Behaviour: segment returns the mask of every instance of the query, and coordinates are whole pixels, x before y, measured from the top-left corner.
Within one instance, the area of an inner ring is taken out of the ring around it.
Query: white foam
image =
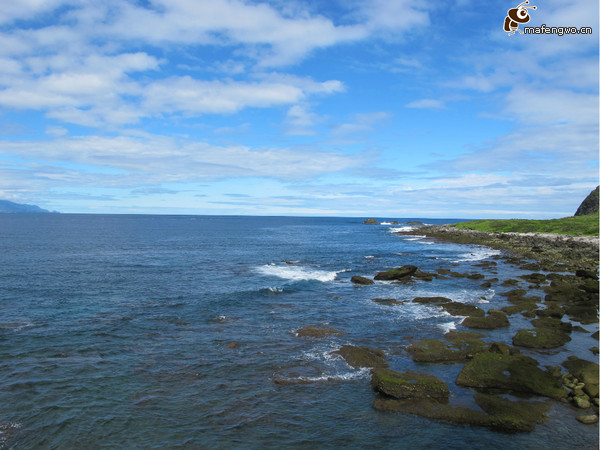
[[[403,226],[401,227],[395,227],[389,228],[389,231],[392,232],[406,232],[414,230],[417,227],[411,226]]]
[[[448,322],[437,325],[444,330],[444,334],[456,329],[456,322],[452,321],[453,322]]]
[[[336,279],[338,273],[343,271],[327,271],[310,267],[297,265],[284,265],[268,264],[256,268],[255,270],[263,275],[272,276],[292,281],[303,281],[314,280],[324,282],[332,281]]]
[[[372,255],[368,255],[363,257],[366,259],[373,259],[376,257]]]
[[[462,254],[459,258],[454,260],[454,262],[470,262],[483,260],[501,254],[501,251],[494,249],[482,247],[481,248],[477,248],[467,253]]]

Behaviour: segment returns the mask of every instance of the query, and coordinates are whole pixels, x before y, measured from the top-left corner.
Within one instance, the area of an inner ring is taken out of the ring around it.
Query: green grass
[[[599,215],[597,211],[596,213],[588,215],[567,217],[559,219],[541,220],[512,219],[500,220],[479,220],[457,223],[454,226],[460,229],[469,229],[488,232],[526,232],[555,233],[573,235],[599,236]]]

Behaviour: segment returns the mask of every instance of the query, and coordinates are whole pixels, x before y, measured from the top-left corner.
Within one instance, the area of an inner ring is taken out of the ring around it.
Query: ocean
[[[463,364],[415,364],[404,349],[411,341],[427,337],[440,338],[451,329],[460,329],[461,318],[448,315],[438,307],[407,303],[389,306],[372,301],[376,298],[407,300],[420,296],[442,296],[488,309],[508,305],[499,283],[484,289],[481,280],[449,278],[403,284],[380,282],[362,287],[349,282],[353,274],[372,278],[377,272],[411,263],[430,273],[442,267],[469,273],[476,262],[497,260],[493,276],[503,280],[527,273],[497,257],[501,252],[483,247],[436,242],[420,236],[401,236],[394,233],[413,220],[439,224],[450,220],[388,218],[384,225],[363,225],[360,218],[31,214],[0,215],[0,447],[9,448],[364,448],[398,449],[433,448],[531,449],[540,448],[598,448],[598,425],[582,425],[573,418],[579,413],[567,404],[553,403],[547,421],[529,433],[505,434],[478,427],[454,425],[406,414],[376,411],[368,369],[353,369],[334,351],[347,344],[383,349],[393,370],[426,371],[449,383],[452,404],[472,406],[472,392],[453,383]],[[545,364],[559,365],[572,351],[598,361],[588,349],[594,344],[588,333],[573,333],[572,341],[560,349],[530,353]],[[329,326],[343,333],[319,338],[299,337],[296,332],[305,326]],[[511,343],[512,331],[488,331],[486,340]],[[524,317],[512,315],[511,330],[528,323]],[[586,325],[590,334],[599,326]]]

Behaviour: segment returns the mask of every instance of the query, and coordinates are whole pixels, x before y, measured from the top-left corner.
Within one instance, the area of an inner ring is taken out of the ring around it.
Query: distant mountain
[[[50,213],[50,211],[41,208],[35,205],[20,204],[5,200],[0,200],[0,214],[3,213]]]
[[[600,187],[596,187],[583,201],[577,210],[574,216],[578,216],[592,214],[599,211],[599,189]]]

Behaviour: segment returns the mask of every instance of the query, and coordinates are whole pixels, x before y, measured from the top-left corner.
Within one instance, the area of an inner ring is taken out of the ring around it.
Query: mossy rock
[[[585,302],[578,302],[578,303],[567,305],[564,308],[565,313],[571,318],[569,319],[579,322],[583,324],[588,324],[597,323],[598,319],[598,307],[592,304]]]
[[[478,354],[463,367],[456,380],[456,384],[462,386],[483,389],[499,389],[514,392],[539,395],[557,399],[566,399],[567,391],[562,387],[562,383],[546,371],[541,370],[534,359],[520,354],[506,354],[495,352],[488,352]]]
[[[567,334],[558,328],[545,327],[541,328],[519,330],[512,339],[513,345],[530,348],[547,349],[561,347],[572,339]]]
[[[370,368],[382,367],[386,367],[389,365],[385,359],[387,357],[383,351],[366,347],[361,347],[350,345],[344,345],[338,350],[331,353],[340,354],[349,365],[355,368],[372,367]]]
[[[592,398],[597,397],[599,392],[599,364],[585,360],[572,356],[566,361],[562,363],[562,366],[566,368],[569,372],[572,375],[585,384],[584,391]]]
[[[355,284],[364,285],[369,285],[374,284],[374,281],[368,278],[362,276],[354,275],[356,276],[352,276],[350,281]]]
[[[540,317],[549,317],[559,319],[563,317],[565,313],[563,308],[557,304],[553,303],[551,304],[547,304],[547,309],[540,309],[536,310],[536,315]]]
[[[557,318],[553,317],[542,317],[532,320],[531,323],[537,328],[552,328],[557,329],[566,333],[571,333],[573,329],[572,323],[568,322],[564,322]]]
[[[550,402],[513,401],[499,397],[483,394],[475,394],[475,400],[482,411],[475,410],[470,408],[453,406],[429,399],[417,400],[400,400],[388,398],[378,398],[374,404],[375,409],[382,411],[392,411],[411,414],[455,424],[487,427],[497,431],[511,433],[532,431],[538,423],[543,423],[546,419],[546,413],[550,406]]]
[[[417,297],[412,300],[412,302],[416,303],[427,304],[436,304],[447,303],[452,302],[452,300],[448,298],[444,297]]]
[[[530,273],[532,274],[522,275],[518,277],[528,282],[534,284],[541,284],[546,282],[547,280],[545,275],[541,273]]]
[[[307,326],[297,330],[295,334],[299,337],[322,338],[331,335],[341,335],[345,333],[331,327],[325,326]]]
[[[500,310],[505,313],[509,315],[511,315],[526,311],[533,311],[537,306],[538,305],[534,302],[528,303],[523,302],[523,303],[516,304],[511,306],[502,307]]]
[[[480,317],[485,315],[485,311],[480,308],[476,306],[459,302],[453,302],[440,305],[445,311],[454,316],[478,316]]]
[[[415,278],[424,281],[432,281],[435,276],[437,279],[437,274],[432,273],[424,272],[418,269],[411,275]]]
[[[499,285],[506,287],[510,287],[519,285],[519,281],[514,279],[508,279],[504,281]]]
[[[482,329],[493,329],[507,327],[511,324],[510,323],[505,313],[501,311],[495,310],[489,310],[487,316],[483,317],[469,317],[465,318],[461,324],[469,328]]]
[[[414,362],[459,362],[469,360],[476,354],[487,350],[488,344],[480,339],[483,335],[479,333],[464,331],[452,331],[446,334],[447,342],[435,339],[425,339],[410,345],[407,350],[411,355]]]
[[[432,375],[416,373],[410,371],[402,373],[396,372],[388,369],[376,368],[372,374],[371,385],[374,390],[385,395],[399,399],[416,398],[432,398],[446,400],[448,399],[449,391],[448,386],[443,382]]]
[[[373,278],[376,280],[386,281],[399,280],[409,277],[417,271],[417,267],[413,265],[406,265],[396,269],[392,269],[384,272],[380,272]]]

